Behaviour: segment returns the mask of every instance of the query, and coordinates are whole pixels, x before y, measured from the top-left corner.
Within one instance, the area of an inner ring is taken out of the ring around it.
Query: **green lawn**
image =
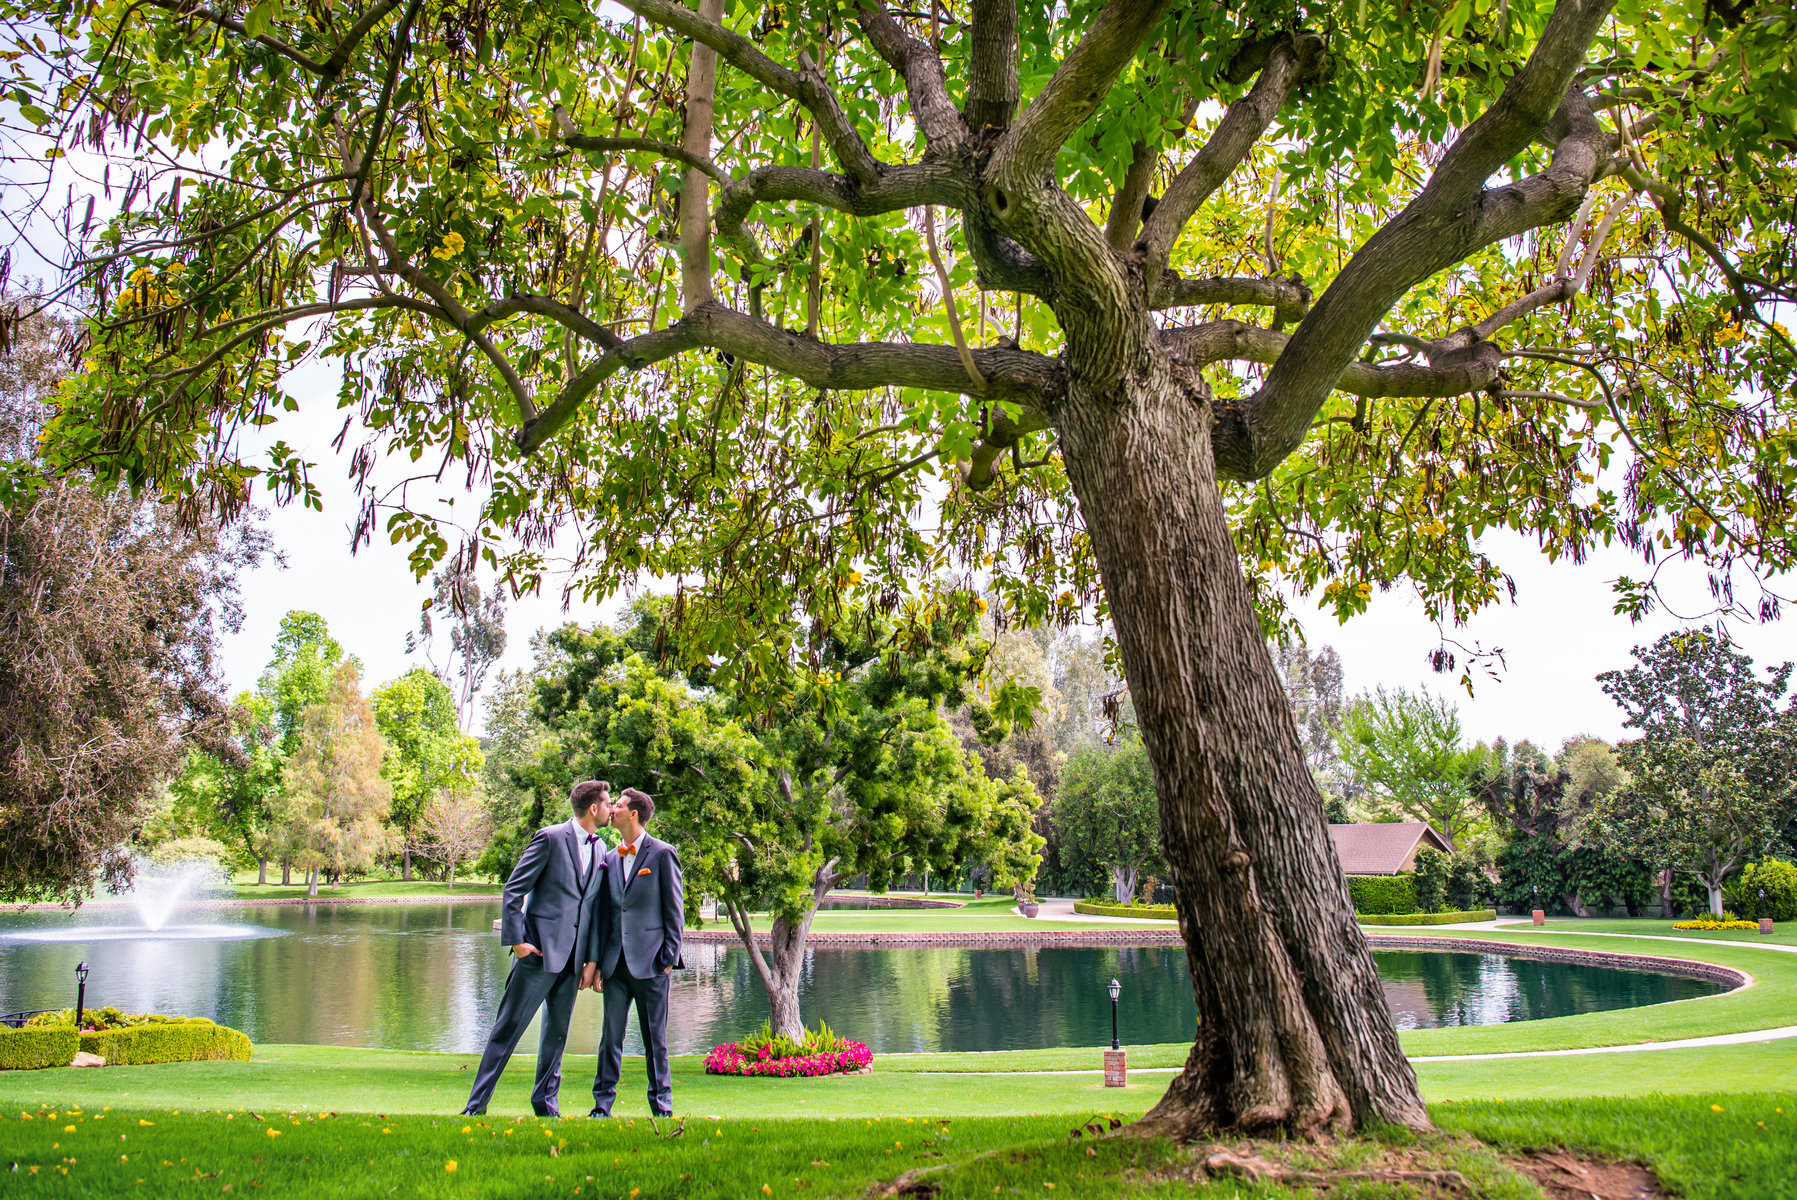
[[[1765,935],[1746,930],[1712,931],[1676,930],[1673,921],[1647,918],[1629,919],[1566,919],[1550,918],[1542,928],[1546,931],[1647,935],[1688,939],[1705,942],[1733,942],[1797,946],[1797,922],[1775,923],[1773,935]],[[1501,924],[1499,928],[1507,933],[1532,931],[1536,928],[1528,921]]]
[[[465,881],[459,879],[452,890],[446,883],[418,880],[408,881],[381,879],[345,883],[336,889],[321,883],[318,898],[343,898],[356,897],[379,898],[407,897],[424,898],[496,898],[503,885],[491,880]],[[276,883],[257,886],[252,872],[247,881],[240,877],[234,883],[234,897],[238,899],[299,899],[308,898],[305,884],[283,885]]]
[[[1244,1185],[1228,1179],[1195,1188],[1181,1176],[1194,1152],[1161,1140],[1122,1137],[1069,1139],[1069,1128],[1108,1113],[1096,1103],[1074,1117],[687,1118],[684,1123],[624,1119],[602,1122],[353,1113],[329,1116],[272,1106],[208,1111],[61,1104],[0,1113],[0,1169],[7,1169],[7,1196],[242,1195],[325,1197],[443,1196],[766,1197],[858,1196],[907,1170],[932,1167],[942,1200],[1011,1195],[1108,1200],[1118,1196],[1240,1198]],[[1687,1199],[1785,1197],[1797,1170],[1797,1103],[1787,1094],[1709,1094],[1693,1097],[1437,1104],[1433,1110],[1444,1134],[1418,1140],[1407,1133],[1336,1143],[1325,1148],[1267,1146],[1261,1151],[1301,1162],[1319,1152],[1350,1166],[1394,1147],[1467,1176],[1471,1198],[1518,1200],[1537,1194],[1502,1165],[1493,1149],[1454,1136],[1466,1134],[1501,1148],[1569,1147],[1643,1161]],[[1284,1200],[1298,1193],[1264,1184],[1246,1190],[1258,1200]],[[1406,1190],[1352,1192],[1366,1200],[1412,1195]]]

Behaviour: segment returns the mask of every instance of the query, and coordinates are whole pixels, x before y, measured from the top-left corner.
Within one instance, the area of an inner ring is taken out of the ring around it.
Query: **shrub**
[[[1393,926],[1419,926],[1477,922],[1495,920],[1497,915],[1495,908],[1474,910],[1399,914],[1361,914],[1357,919],[1361,925]]]
[[[0,1028],[0,1070],[26,1070],[68,1066],[80,1047],[78,1036],[71,1024],[42,1026],[30,1025],[20,1029]]]
[[[1177,911],[1174,905],[1153,905],[1137,903],[1123,904],[1102,900],[1077,900],[1074,907],[1077,914],[1145,919],[1176,919]]]
[[[1747,866],[1734,880],[1727,892],[1731,904],[1740,912],[1770,917],[1775,921],[1797,920],[1797,867],[1787,861],[1769,858]],[[1765,892],[1763,909],[1758,892],[1763,888]]]
[[[1363,914],[1401,914],[1417,912],[1418,908],[1415,879],[1409,875],[1349,875],[1347,880],[1355,912]]]
[[[718,1045],[705,1058],[705,1069],[708,1074],[783,1077],[816,1077],[835,1073],[860,1071],[869,1066],[874,1056],[866,1045],[836,1035],[821,1023],[817,1031],[806,1030],[802,1041],[775,1032],[765,1022],[761,1029],[738,1042]]]
[[[252,1045],[247,1035],[202,1018],[159,1023],[80,1034],[80,1049],[104,1057],[109,1066],[194,1061],[248,1061],[252,1055]]]
[[[123,1012],[115,1006],[105,1006],[98,1008],[86,1008],[82,1015],[82,1031],[105,1031],[157,1024],[176,1024],[207,1019],[179,1017],[156,1014],[131,1014]],[[76,1014],[73,1008],[41,1013],[28,1019],[29,1026],[74,1025]]]
[[[1417,907],[1424,913],[1436,912],[1445,909],[1450,870],[1450,856],[1432,847],[1426,846],[1418,850],[1415,860],[1414,891]]]

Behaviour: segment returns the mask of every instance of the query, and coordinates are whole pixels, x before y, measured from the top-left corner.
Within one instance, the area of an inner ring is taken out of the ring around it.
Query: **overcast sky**
[[[1639,562],[1620,549],[1598,553],[1584,565],[1550,564],[1528,539],[1505,534],[1487,537],[1485,545],[1518,582],[1517,602],[1486,611],[1455,637],[1464,644],[1503,649],[1505,664],[1498,679],[1478,677],[1472,698],[1458,689],[1457,675],[1433,676],[1424,658],[1439,642],[1435,628],[1405,593],[1375,596],[1368,612],[1343,626],[1311,605],[1300,606],[1311,645],[1333,644],[1343,657],[1348,690],[1424,686],[1455,696],[1468,739],[1527,738],[1551,749],[1578,732],[1614,739],[1622,735],[1619,713],[1594,680],[1597,673],[1629,663],[1629,649],[1689,623],[1664,610],[1638,625],[1612,613],[1611,579],[1622,573],[1643,574]],[[329,450],[344,417],[334,409],[335,371],[313,365],[291,376],[289,385],[302,407],[270,428],[320,465],[315,480],[325,492],[324,513],[295,506],[270,512],[266,523],[289,562],[285,571],[269,565],[244,575],[241,588],[248,615],[242,631],[225,640],[223,666],[232,691],[253,686],[264,666],[282,613],[295,608],[320,612],[345,647],[363,660],[370,682],[392,678],[420,660],[405,654],[406,633],[415,629],[428,588],[413,580],[403,548],[378,537],[352,557],[349,547],[356,506],[346,476],[347,462]],[[557,587],[548,595],[514,601],[508,614],[509,643],[502,667],[528,665],[530,633],[545,626],[610,619],[619,602],[563,609]],[[1763,664],[1797,658],[1797,632],[1789,620],[1766,626],[1732,625],[1738,643]],[[1702,614],[1709,607],[1704,575],[1699,567],[1676,563],[1661,574],[1681,613]]]

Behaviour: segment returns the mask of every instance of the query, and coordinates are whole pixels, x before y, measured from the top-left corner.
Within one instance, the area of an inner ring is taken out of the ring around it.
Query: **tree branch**
[[[1062,391],[1062,366],[1055,358],[1005,347],[970,350],[985,384],[973,385],[954,347],[930,344],[866,343],[835,345],[809,340],[727,307],[712,302],[664,329],[643,334],[603,353],[565,385],[558,397],[518,431],[514,439],[523,452],[534,452],[558,430],[599,386],[621,369],[637,370],[695,348],[715,349],[799,378],[810,385],[831,390],[857,390],[881,387],[913,387],[1007,401],[1032,409],[1048,407]]]
[[[1144,224],[1137,242],[1146,254],[1148,291],[1153,295],[1159,274],[1182,230],[1195,212],[1246,157],[1276,117],[1293,90],[1322,56],[1322,41],[1311,34],[1294,40],[1284,39],[1267,48],[1267,61],[1251,91],[1230,106],[1210,138],[1174,180]]]
[[[945,313],[956,350],[971,381],[978,387],[984,387],[985,378],[978,370],[966,342],[954,299],[952,282],[940,253],[935,232],[934,210],[932,206],[925,206],[925,230],[927,251],[939,281]]]
[[[967,129],[947,90],[942,62],[934,49],[924,42],[909,36],[887,10],[881,0],[862,0],[856,19],[872,47],[905,81],[910,111],[924,134],[927,146],[934,151],[950,151],[964,143]]]
[[[1170,273],[1162,274],[1159,289],[1149,307],[1159,309],[1208,304],[1220,304],[1269,307],[1274,309],[1277,320],[1283,323],[1295,323],[1303,318],[1313,298],[1310,290],[1297,275],[1289,278],[1215,277],[1189,279]]]
[[[690,166],[683,176],[679,194],[678,231],[681,266],[681,300],[683,314],[712,301],[709,182],[704,171]],[[687,155],[710,160],[717,75],[717,50],[695,41],[689,64],[683,127],[682,149]],[[700,0],[699,19],[713,25],[721,21],[725,0]]]
[[[700,172],[725,186],[732,180],[708,155],[696,154],[679,145],[645,137],[603,137],[580,133],[564,107],[558,104],[553,110],[558,140],[573,149],[585,152],[609,153],[638,151],[652,153],[666,160],[677,162]]]
[[[875,183],[862,187],[843,175],[809,168],[790,166],[764,166],[726,184],[718,200],[715,221],[719,236],[749,262],[761,262],[761,255],[743,228],[749,212],[757,202],[805,202],[858,216],[872,216],[929,204],[960,208],[971,207],[972,199],[964,171],[945,162],[889,165]]]
[[[1250,479],[1263,476],[1305,439],[1319,407],[1387,311],[1416,284],[1491,243],[1573,213],[1608,160],[1608,138],[1581,95],[1570,88],[1571,79],[1609,9],[1611,0],[1560,0],[1534,52],[1489,109],[1458,138],[1419,195],[1356,252],[1295,331],[1288,353],[1281,354],[1258,393],[1242,405],[1244,433],[1252,434],[1253,446],[1229,468]],[[1556,143],[1550,167],[1533,177],[1486,190],[1483,181],[1540,135]]]
[[[203,21],[244,37],[274,51],[312,73],[321,73],[327,70],[327,64],[314,59],[288,44],[266,34],[251,36],[243,24],[219,11],[194,4],[189,0],[144,0],[149,6],[163,9],[181,19]]]
[[[977,132],[987,128],[1002,130],[1010,126],[1019,98],[1017,0],[971,0],[971,23],[967,97],[965,108],[967,125]]]
[[[1123,182],[1113,199],[1107,218],[1105,229],[1106,240],[1113,250],[1120,254],[1126,251],[1134,240],[1141,223],[1144,206],[1152,184],[1159,157],[1144,141],[1139,140],[1132,145],[1132,157]]]
[[[989,171],[990,177],[1013,186],[1050,168],[1061,147],[1097,108],[1164,12],[1168,0],[1109,0],[1081,39],[994,150]]]
[[[869,184],[877,180],[882,169],[816,67],[805,58],[798,73],[768,58],[748,39],[671,0],[617,0],[622,7],[658,25],[713,48],[728,63],[775,92],[805,105],[818,122],[825,140],[845,172],[858,183]]]

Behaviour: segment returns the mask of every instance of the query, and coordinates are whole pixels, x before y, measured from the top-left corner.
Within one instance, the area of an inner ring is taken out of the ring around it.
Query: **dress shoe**
[[[536,1111],[535,1114],[539,1119],[560,1119],[561,1115],[558,1110],[553,1109]]]
[[[593,1108],[588,1115],[588,1119],[610,1119],[610,1113],[597,1108]]]
[[[477,1117],[485,1114],[485,1110],[470,1107],[463,1109],[460,1115],[471,1117]]]

